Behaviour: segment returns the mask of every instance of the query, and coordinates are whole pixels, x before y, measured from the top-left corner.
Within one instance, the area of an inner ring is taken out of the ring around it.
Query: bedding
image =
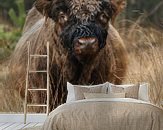
[[[115,93],[126,93],[125,97],[128,98],[133,98],[138,99],[139,85],[137,84],[123,85],[119,85],[109,84],[110,92]]]
[[[138,99],[141,100],[148,102],[150,102],[149,93],[148,94],[149,90],[148,91],[149,87],[149,84],[147,83],[144,83],[140,84],[139,90]]]
[[[67,82],[67,87],[68,93],[66,103],[67,103],[77,100],[85,99],[84,94],[84,93],[88,92],[86,93],[108,93],[108,82],[104,83],[105,84],[93,85],[72,85],[71,83]]]
[[[93,99],[90,99],[80,100],[68,103],[63,104],[50,113],[44,124],[42,129],[45,130],[163,130],[163,110],[149,103],[139,100],[128,98],[97,98]]]
[[[125,93],[111,93],[107,94],[99,93],[84,93],[85,100],[86,99],[99,98],[125,98]]]
[[[72,85],[71,83],[67,82],[67,87],[68,93],[66,103],[72,102],[72,101],[84,99],[84,93],[109,93],[125,93],[125,97],[128,98],[132,98],[142,100],[148,102],[150,102],[149,94],[148,91],[149,87],[148,83],[134,84],[133,84],[115,85],[111,83],[107,82],[103,84],[95,85]]]
[[[110,92],[115,93],[119,92],[123,92],[127,93],[126,96],[126,98],[133,98],[148,102],[150,102],[149,91],[149,84],[147,83],[131,84],[116,85],[108,82],[108,86],[110,90],[111,91],[107,91]]]

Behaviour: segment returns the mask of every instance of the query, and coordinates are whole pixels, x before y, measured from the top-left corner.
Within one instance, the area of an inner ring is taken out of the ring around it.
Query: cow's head
[[[54,20],[57,25],[59,25],[60,35],[61,41],[64,47],[68,49],[79,61],[82,61],[88,59],[93,56],[94,57],[100,50],[100,49],[104,48],[106,44],[107,32],[109,28],[108,24],[110,20],[111,20],[117,9],[115,5],[111,0],[37,0],[35,4],[36,8],[40,12],[44,15]]]

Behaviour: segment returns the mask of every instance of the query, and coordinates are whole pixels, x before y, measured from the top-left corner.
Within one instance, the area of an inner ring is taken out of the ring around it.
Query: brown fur
[[[44,19],[42,15],[34,8],[29,12],[27,17],[23,35],[19,41],[17,45],[13,55],[11,59],[10,69],[12,81],[12,86],[16,89],[21,93],[22,97],[24,97],[25,83],[26,72],[27,64],[27,45],[28,47],[27,41],[31,41],[31,54],[46,54],[46,42],[49,41],[50,43],[50,110],[52,110],[59,105],[65,102],[67,94],[66,82],[68,81],[74,84],[99,84],[107,81],[118,84],[121,84],[126,72],[127,66],[127,53],[123,42],[115,28],[109,23],[108,37],[106,45],[100,52],[94,60],[90,63],[85,65],[82,71],[80,76],[77,81],[78,67],[71,62],[70,57],[67,51],[60,43],[58,36],[60,33],[60,26],[56,23],[50,19]],[[46,88],[46,75],[35,74],[31,75],[31,79],[30,86],[35,85],[33,86],[39,87]],[[46,69],[46,59],[32,60],[32,68],[37,70]],[[30,98],[32,102],[36,102],[38,103],[46,101],[46,97],[45,93],[36,93],[34,94],[30,93]]]

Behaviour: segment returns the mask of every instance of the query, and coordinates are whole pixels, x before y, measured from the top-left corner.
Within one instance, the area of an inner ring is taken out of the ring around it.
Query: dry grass
[[[121,27],[119,31],[126,44],[128,52],[129,52],[129,63],[128,72],[124,82],[127,83],[137,83],[146,82],[150,84],[150,89],[149,91],[151,102],[161,107],[160,102],[163,98],[163,36],[161,30],[157,30],[150,28],[144,28],[135,23],[133,23],[130,21],[128,21],[130,25],[128,29]]]
[[[162,40],[163,42],[163,37],[162,32],[151,28],[143,28],[136,24],[137,23],[132,23],[131,21],[127,21],[131,25],[127,28],[119,27],[119,31],[127,47],[127,49],[129,53],[129,63],[128,72],[124,82],[125,83],[126,83],[148,82],[150,85],[150,93],[151,101],[155,104],[160,105],[159,103],[162,98],[163,100],[163,45]],[[0,78],[0,111],[3,112],[22,112],[23,110],[23,102],[20,98],[20,95],[16,92],[8,88],[4,85],[4,79]],[[1,72],[6,70],[2,69],[4,70],[0,70]],[[4,77],[5,76],[0,76],[0,77]]]
[[[6,87],[8,85],[5,85],[7,80],[6,81],[8,74],[8,68],[6,63],[1,65],[0,66],[0,112],[23,112],[23,102],[21,98],[20,97],[20,96],[17,91],[14,91],[13,89]]]

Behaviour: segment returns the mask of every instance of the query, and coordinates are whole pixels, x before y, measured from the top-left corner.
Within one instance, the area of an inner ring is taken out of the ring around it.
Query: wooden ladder
[[[25,95],[24,110],[24,124],[26,124],[27,118],[27,111],[28,107],[46,107],[46,113],[48,116],[49,112],[49,42],[47,42],[47,55],[39,55],[37,54],[31,55],[30,52],[31,54],[30,49],[30,44],[31,44],[28,40],[27,45],[28,43],[28,60],[27,69],[26,82]],[[37,88],[33,88],[29,89],[29,74],[31,73],[47,73],[47,84],[46,89],[39,88],[35,89]],[[28,104],[27,98],[28,94],[28,91],[46,91],[47,93],[47,103],[45,104]],[[36,57],[43,58],[43,57],[47,58],[47,66],[46,70],[30,70],[30,65],[31,59],[32,57]]]

